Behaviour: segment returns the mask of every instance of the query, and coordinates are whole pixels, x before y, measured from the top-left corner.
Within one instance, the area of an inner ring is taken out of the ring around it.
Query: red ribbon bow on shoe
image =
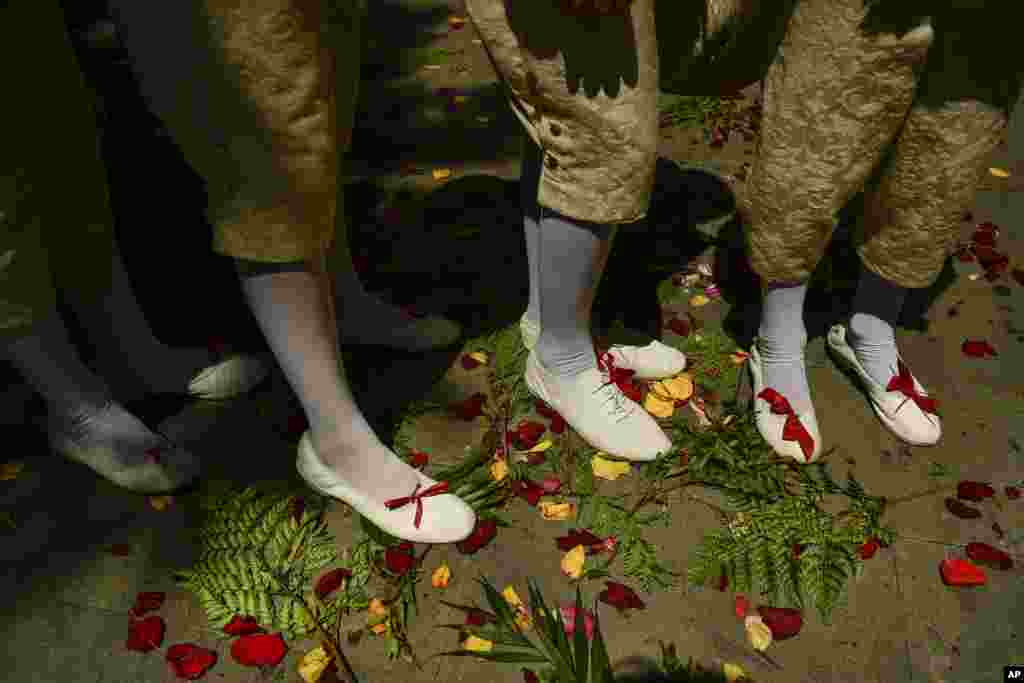
[[[385,505],[389,510],[398,508],[412,502],[416,502],[416,509],[414,521],[415,528],[419,529],[422,517],[423,507],[422,499],[448,492],[448,482],[439,482],[420,493],[419,491],[421,484],[417,484],[412,495],[386,501]]]
[[[605,351],[598,355],[597,362],[600,369],[609,375],[609,380],[608,384],[614,383],[624,394],[632,400],[638,402],[642,401],[641,390],[632,380],[636,370],[616,367],[614,359],[609,352]]]
[[[770,388],[765,388],[757,396],[768,403],[773,414],[786,416],[782,437],[784,441],[795,441],[800,445],[806,461],[809,462],[814,450],[814,441],[787,400],[775,390]]]
[[[937,415],[937,402],[935,399],[922,395],[917,392],[913,378],[909,369],[902,360],[898,360],[898,374],[892,377],[886,387],[887,391],[899,391],[910,400],[914,401],[923,412]]]

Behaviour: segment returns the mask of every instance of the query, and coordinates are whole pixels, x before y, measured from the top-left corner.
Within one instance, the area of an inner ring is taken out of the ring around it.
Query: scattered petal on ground
[[[493,642],[474,635],[469,635],[463,643],[463,648],[468,651],[475,652],[490,652],[493,648]]]
[[[802,627],[802,616],[800,610],[789,608],[779,608],[762,606],[757,608],[758,613],[771,630],[773,640],[783,640],[797,635]]]
[[[482,365],[486,362],[473,357],[471,354],[463,354],[461,358],[461,365],[466,370],[472,370]]]
[[[169,647],[165,656],[165,660],[178,679],[195,680],[203,677],[208,670],[213,667],[217,660],[217,652],[204,648],[191,643],[179,643]]]
[[[442,563],[433,573],[431,579],[432,587],[442,589],[447,587],[451,578],[451,571],[449,567],[446,563]]]
[[[646,411],[653,416],[659,418],[669,418],[674,414],[675,406],[675,402],[658,394],[654,391],[650,391],[644,398],[643,406]]]
[[[556,544],[560,551],[567,552],[577,545],[582,545],[590,547],[601,543],[602,539],[585,529],[571,529],[568,535],[556,538]]]
[[[159,610],[162,606],[167,595],[163,592],[153,591],[138,593],[131,611],[133,616],[138,617],[149,612]]]
[[[130,650],[140,652],[149,652],[159,647],[162,643],[165,631],[165,624],[163,618],[157,615],[152,615],[132,622],[129,626],[129,636],[125,646]]]
[[[301,659],[298,664],[298,672],[305,683],[317,683],[320,679],[322,675],[329,667],[333,659],[322,644],[306,653]]]
[[[969,357],[977,358],[994,357],[998,355],[995,349],[986,340],[965,340],[962,345],[962,352]]]
[[[429,460],[429,456],[426,452],[414,451],[409,454],[409,464],[413,467],[420,468],[428,464]]]
[[[723,662],[723,675],[728,683],[734,683],[748,677],[743,668],[736,664],[728,662]]]
[[[690,325],[688,321],[677,318],[672,318],[668,323],[669,329],[676,334],[683,337],[687,337],[690,333]]]
[[[977,542],[973,542],[966,545],[966,553],[969,558],[975,562],[979,563],[994,569],[1007,570],[1012,569],[1013,565],[1012,558],[1005,552],[985,543]]]
[[[1003,169],[995,167],[989,168],[989,172],[992,176],[1000,178],[1008,178],[1010,175],[1010,173]]]
[[[772,631],[760,616],[753,615],[745,617],[744,626],[748,642],[755,649],[763,652],[772,643]]]
[[[696,294],[691,298],[689,302],[690,306],[695,308],[704,306],[708,304],[710,300],[708,297],[702,294]]]
[[[550,495],[556,493],[561,489],[562,483],[559,478],[552,476],[548,476],[541,482],[541,486],[545,493]]]
[[[600,453],[593,456],[591,462],[593,475],[597,477],[608,480],[616,480],[630,472],[630,463],[623,461],[614,461],[603,458]]]
[[[985,585],[986,577],[982,570],[969,562],[964,560],[949,558],[942,561],[940,565],[940,572],[943,582],[949,586],[960,587]]]
[[[545,493],[542,486],[531,480],[522,479],[520,480],[513,480],[512,485],[513,493],[527,501],[530,505],[536,507],[540,499]]]
[[[745,618],[751,606],[749,600],[742,594],[738,594],[735,598],[734,611],[737,618],[741,619]]]
[[[15,462],[6,462],[0,465],[0,481],[9,480],[14,480],[22,472],[24,467],[23,463],[14,461]]]
[[[388,571],[396,575],[403,575],[412,567],[415,561],[415,557],[412,551],[411,544],[403,543],[396,546],[389,547],[385,551],[385,563]]]
[[[497,525],[494,519],[482,520],[478,518],[476,525],[470,536],[456,544],[457,549],[464,554],[472,554],[488,544],[496,535],[497,531]]]
[[[156,496],[148,496],[149,503],[152,508],[158,511],[163,511],[172,505],[174,500],[173,496],[167,495],[160,495]]]
[[[315,585],[314,592],[318,598],[323,599],[332,593],[343,585],[347,579],[351,578],[352,574],[350,570],[346,568],[337,568],[321,576]]]
[[[547,520],[561,521],[571,519],[574,515],[574,508],[572,503],[568,502],[559,503],[551,502],[542,502],[537,505],[541,510],[543,518]]]
[[[446,179],[450,177],[452,173],[450,169],[432,169],[432,176],[435,181],[438,181]]]
[[[879,548],[878,539],[872,538],[864,542],[858,549],[861,559],[866,560],[871,559],[876,553]]]
[[[582,545],[577,545],[563,556],[560,564],[562,572],[571,579],[578,579],[582,574],[583,567],[585,562],[585,547]]]
[[[502,458],[493,460],[490,470],[490,476],[495,481],[502,481],[508,476],[509,469],[505,459]]]
[[[460,16],[453,15],[448,17],[448,23],[451,30],[459,30],[465,25],[466,19]]]
[[[612,581],[605,581],[606,589],[599,594],[599,600],[621,611],[628,609],[645,609],[645,604],[639,597],[632,588],[620,583]]]
[[[238,636],[261,632],[262,630],[254,617],[248,616],[242,616],[235,614],[232,618],[223,628],[224,633],[234,636]]]
[[[281,634],[270,634],[260,633],[241,636],[232,643],[231,651],[232,657],[236,662],[245,666],[277,666],[286,654],[286,647]]]
[[[960,481],[957,486],[957,495],[960,499],[975,502],[979,502],[986,498],[993,497],[995,493],[994,489],[989,485],[985,483],[973,481]]]
[[[1005,493],[1008,499],[1019,499],[1021,496],[1021,491],[1019,487],[1013,486],[1005,486]]]
[[[570,637],[575,634],[576,606],[562,605],[559,610],[565,634]],[[592,612],[584,608],[583,612],[584,634],[589,641],[592,638],[594,625]]]

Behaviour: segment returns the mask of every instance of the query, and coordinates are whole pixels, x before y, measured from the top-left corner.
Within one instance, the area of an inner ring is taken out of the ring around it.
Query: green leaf
[[[500,593],[484,578],[480,577],[478,581],[483,587],[485,596],[500,624],[506,629],[509,634],[515,634],[509,636],[520,643],[524,647],[532,647],[532,643],[524,636],[516,630],[515,617],[511,608]]]
[[[600,621],[598,603],[595,599],[593,609],[594,627],[593,640],[591,652],[591,682],[596,683],[613,683],[614,679],[611,669],[611,665],[604,640]]]
[[[574,632],[575,666],[576,677],[578,681],[587,681],[587,671],[589,660],[589,649],[584,626],[585,619],[581,594],[579,586],[577,584],[575,607],[576,606]]]
[[[560,613],[556,610],[554,614],[549,611],[539,589],[533,581],[529,578],[528,583],[531,603],[541,610],[548,630],[545,638],[549,651],[549,658],[558,673],[560,679],[566,681],[574,681],[574,674],[570,649],[560,617]]]

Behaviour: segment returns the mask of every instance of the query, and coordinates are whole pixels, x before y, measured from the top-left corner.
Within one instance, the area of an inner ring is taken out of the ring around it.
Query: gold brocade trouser
[[[1020,75],[1024,61],[1018,51],[998,48],[1013,41],[1007,28],[1015,25],[1008,4],[991,0],[933,2],[932,29],[924,24],[900,37],[890,33],[871,34],[860,27],[867,17],[863,0],[801,0],[797,5],[784,40],[764,82],[764,112],[760,144],[741,207],[748,225],[752,266],[767,283],[807,280],[825,250],[839,209],[861,190],[894,142],[877,182],[867,189],[863,228],[857,248],[864,266],[897,285],[914,289],[934,283],[957,238],[963,212],[970,206],[986,160],[1000,140],[1020,90]]]

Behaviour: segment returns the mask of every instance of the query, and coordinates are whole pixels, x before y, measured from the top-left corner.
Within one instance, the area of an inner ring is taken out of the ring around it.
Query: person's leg
[[[919,382],[900,382],[900,358],[894,329],[909,289],[927,287],[935,281],[958,239],[962,213],[969,209],[986,163],[1006,130],[1010,112],[1020,92],[1022,60],[998,48],[1000,35],[1013,20],[997,2],[982,6],[943,9],[934,16],[935,39],[914,105],[896,143],[895,151],[878,184],[868,194],[865,215],[865,241],[858,247],[863,269],[848,328],[836,327],[830,340],[838,350],[852,349],[856,367],[863,375],[879,417],[899,438],[917,445],[929,445],[941,438],[941,423],[930,401],[906,400],[913,394],[927,396]]]
[[[925,58],[931,37],[930,30],[915,30],[898,37],[893,33],[867,34],[861,29],[868,12],[862,0],[806,0],[797,4],[778,55],[764,82],[764,113],[758,153],[740,205],[748,230],[751,265],[766,283],[760,333],[750,364],[758,391],[755,409],[761,434],[778,452],[801,461],[813,458],[806,448],[782,433],[792,410],[814,440],[813,457],[820,453],[820,441],[802,354],[807,337],[802,318],[807,282],[825,250],[839,210],[862,186],[897,133],[912,102],[916,81],[915,69]]]

